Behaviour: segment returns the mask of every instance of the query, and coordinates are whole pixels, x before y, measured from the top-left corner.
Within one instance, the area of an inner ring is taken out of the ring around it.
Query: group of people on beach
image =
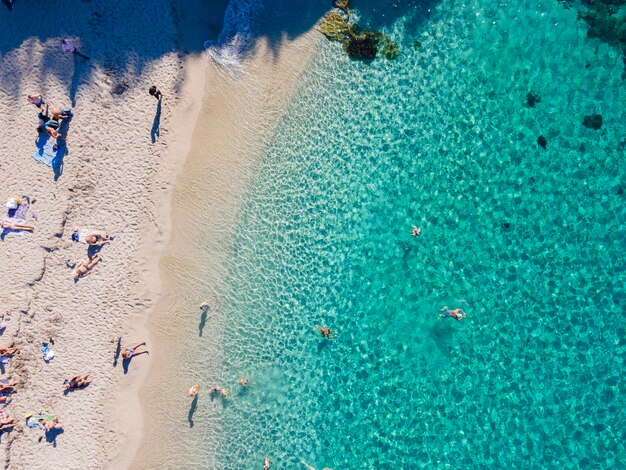
[[[37,130],[42,138],[52,138],[56,139],[55,150],[61,142],[65,142],[68,137],[61,132],[62,122],[72,120],[73,110],[50,105],[41,93],[27,95],[27,101],[36,107],[38,121]],[[94,268],[102,259],[99,252],[104,245],[111,243],[114,237],[103,231],[91,231],[86,234],[84,241],[88,246],[86,259],[77,263],[69,260],[65,263],[73,270],[73,276],[75,281],[85,277],[92,273]],[[8,219],[0,219],[0,227],[2,234],[8,231],[23,232],[33,232],[35,228],[25,223],[25,216],[31,203],[30,196],[12,197],[7,201]],[[33,429],[38,428],[43,430],[47,435],[62,427],[58,417],[50,413],[47,406],[37,414],[31,413],[24,416],[26,427]],[[64,379],[62,389],[66,393],[87,388],[92,382],[91,374],[78,374]],[[0,404],[8,405],[11,401],[11,396],[21,384],[14,381],[0,379]],[[127,364],[134,357],[149,353],[145,349],[146,341],[132,344],[121,351],[121,356]],[[0,409],[0,433],[9,432],[20,423],[15,417],[9,417],[5,409]],[[20,353],[20,349],[12,345],[0,347],[0,363],[7,364]],[[86,60],[90,59],[78,50],[71,40],[65,39],[60,43],[63,51],[81,57]],[[49,362],[55,356],[50,349],[49,343],[43,343],[41,350],[44,361]],[[163,95],[155,86],[151,86],[148,93],[160,101]],[[71,240],[75,242],[82,241],[78,229],[72,233]],[[117,337],[116,361],[121,348],[121,337]],[[220,393],[225,397],[227,392],[214,386],[213,393]],[[37,220],[36,214],[32,212],[32,219]],[[3,323],[2,330],[7,327]]]

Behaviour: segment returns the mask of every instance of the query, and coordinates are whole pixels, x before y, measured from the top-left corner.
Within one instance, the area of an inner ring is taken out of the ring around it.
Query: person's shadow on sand
[[[56,440],[57,436],[63,434],[64,431],[63,428],[53,428],[49,430],[44,431],[44,435],[47,443],[53,444],[51,445],[56,448],[57,444]],[[41,442],[41,437],[40,440]]]
[[[83,67],[86,67],[85,59],[77,56],[77,54],[72,54],[74,63],[74,73],[73,73],[69,91],[69,96],[71,101],[72,107],[76,107],[76,96],[82,72]]]
[[[121,337],[118,337],[117,339],[116,350],[114,354],[113,367],[116,367],[118,363],[119,358],[121,353]]]
[[[160,137],[160,123],[162,104],[162,99],[159,99],[158,102],[151,132],[151,137],[152,143],[155,143],[157,137]]]
[[[194,426],[193,416],[197,409],[198,399],[198,395],[196,395],[193,399],[188,413],[188,417],[187,417],[190,427],[191,428],[195,427]]]
[[[123,358],[122,363],[124,374],[127,374],[129,369],[130,361],[131,363],[132,358]]]

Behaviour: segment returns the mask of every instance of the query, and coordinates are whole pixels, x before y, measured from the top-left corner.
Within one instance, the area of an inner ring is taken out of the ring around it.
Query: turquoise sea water
[[[624,249],[626,245],[625,208],[626,88],[620,51],[585,36],[586,25],[576,20],[576,11],[555,0],[541,2],[444,1],[432,4],[430,12],[406,2],[387,8],[384,25],[372,2],[354,1],[359,22],[383,27],[402,47],[397,61],[358,62],[346,58],[337,44],[324,43],[262,161],[243,214],[229,270],[223,373],[225,383],[233,383],[246,374],[254,384],[245,391],[234,390],[219,418],[218,468],[262,468],[263,455],[271,456],[273,468],[302,468],[301,459],[318,468],[618,468],[626,466],[623,360],[626,352]],[[468,317],[462,322],[437,317],[442,305],[464,308]],[[601,113],[604,124],[597,132],[581,125],[585,114]],[[312,329],[323,324],[337,331],[337,339],[325,341]],[[525,96],[531,90],[542,98],[535,108],[526,107]],[[413,224],[422,228],[422,236],[413,238],[410,233]],[[535,143],[541,134],[549,141],[545,150]],[[417,51],[412,46],[416,38],[424,45]]]

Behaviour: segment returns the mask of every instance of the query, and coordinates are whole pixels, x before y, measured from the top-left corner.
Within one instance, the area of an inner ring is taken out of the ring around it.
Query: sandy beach
[[[3,198],[31,196],[25,223],[35,225],[34,233],[8,232],[0,243],[0,260],[5,279],[0,289],[1,307],[7,325],[0,346],[18,346],[20,354],[6,363],[3,378],[19,383],[5,412],[20,421],[11,433],[3,433],[0,457],[6,469],[45,465],[52,468],[124,468],[141,433],[141,409],[138,391],[150,365],[151,356],[141,355],[131,361],[126,374],[112,338],[121,336],[122,347],[139,340],[151,341],[143,325],[159,293],[158,256],[168,235],[169,201],[174,180],[186,157],[189,141],[187,130],[196,117],[200,102],[192,91],[201,88],[206,58],[200,44],[186,54],[188,46],[219,32],[225,2],[216,2],[214,10],[206,8],[192,19],[205,30],[184,27],[190,19],[172,10],[168,1],[125,4],[102,2],[90,4],[78,1],[65,3],[62,9],[46,10],[18,2],[12,12],[1,9],[0,56],[0,111],[11,118],[0,144],[4,156],[0,161],[0,179],[3,183]],[[26,95],[41,93],[51,105],[73,109],[74,116],[69,126],[67,153],[55,170],[30,156],[37,148],[37,109],[26,101]],[[69,265],[88,258],[84,235],[95,230],[106,231],[116,238],[99,252],[102,258],[91,274],[75,283]],[[24,415],[46,411],[60,419],[62,431],[47,433],[24,426]],[[78,374],[89,374],[93,382],[87,389],[64,394],[63,380]],[[59,41],[64,37],[72,38],[89,60],[62,52]],[[42,342],[48,343],[56,356],[47,364],[41,357]],[[156,83],[164,96],[161,105],[146,91]],[[81,235],[80,243],[70,240],[75,228]]]
[[[161,468],[180,463],[172,453],[170,463],[161,457],[171,449],[158,443],[166,421],[159,394],[176,394],[166,408],[185,417],[189,405],[184,392],[208,364],[186,364],[191,372],[183,384],[171,384],[176,365],[191,358],[176,354],[191,328],[197,340],[197,304],[204,299],[187,296],[181,286],[190,285],[188,276],[207,284],[207,297],[219,303],[219,283],[234,223],[263,144],[278,121],[319,38],[314,32],[290,40],[277,33],[257,42],[239,79],[235,80],[208,59],[201,43],[218,35],[227,1],[214,2],[208,6],[192,0],[183,2],[156,2],[127,4],[67,2],[63,11],[37,9],[18,2],[12,12],[2,9],[0,19],[6,26],[0,33],[0,111],[12,119],[1,141],[0,179],[5,199],[27,195],[31,198],[23,223],[34,225],[34,232],[7,232],[0,243],[0,260],[5,280],[0,288],[1,308],[7,327],[0,339],[0,346],[17,346],[21,352],[6,363],[3,378],[19,383],[5,412],[20,421],[12,432],[1,435],[0,457],[6,468],[44,465],[54,468]],[[51,167],[35,161],[37,109],[26,101],[27,95],[41,93],[50,105],[73,109],[68,132],[67,153]],[[70,266],[88,258],[88,246],[83,239],[90,231],[104,231],[116,238],[100,250],[101,261],[90,275],[75,282]],[[59,418],[63,430],[49,433],[23,425],[25,414],[50,414]],[[119,335],[121,348],[145,339],[150,355],[140,355],[124,365],[115,340]],[[85,389],[64,394],[63,379],[87,373],[94,382]],[[201,246],[212,265],[193,264],[194,238],[213,239],[211,246]],[[60,40],[69,36],[89,60],[61,51]],[[147,93],[151,84],[157,84],[165,97],[160,104]],[[203,439],[210,419],[188,440],[189,447]],[[40,351],[44,342],[56,353],[53,359],[45,363]],[[171,221],[174,228],[165,258],[159,257],[170,237]],[[71,240],[75,228],[81,236],[78,243]],[[176,331],[167,325],[187,323]],[[173,187],[179,176],[172,210]],[[181,431],[189,426],[183,417]],[[142,409],[149,418],[144,426]]]

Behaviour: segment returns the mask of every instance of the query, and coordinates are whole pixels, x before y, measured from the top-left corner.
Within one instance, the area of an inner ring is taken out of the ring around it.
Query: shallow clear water
[[[621,54],[615,48],[585,37],[585,25],[576,21],[576,11],[554,0],[545,2],[444,1],[432,5],[429,13],[405,1],[382,17],[364,0],[355,2],[362,23],[385,27],[402,48],[397,61],[358,62],[346,58],[337,44],[325,43],[265,155],[243,214],[229,272],[223,374],[226,384],[246,375],[255,383],[245,391],[234,390],[219,418],[218,468],[261,468],[264,454],[272,457],[273,468],[301,468],[300,459],[319,468],[614,468],[626,466],[623,366],[626,349],[624,250],[626,238],[624,201],[626,132]],[[468,317],[462,322],[437,317],[442,305],[464,308]],[[585,114],[601,113],[604,125],[596,132],[581,125]],[[337,331],[337,339],[325,341],[312,329],[323,324]],[[535,108],[526,107],[525,96],[531,90],[542,98]],[[549,141],[545,150],[535,143],[541,134]],[[422,227],[421,237],[410,234],[412,224]],[[412,46],[416,38],[424,45],[417,51]]]

